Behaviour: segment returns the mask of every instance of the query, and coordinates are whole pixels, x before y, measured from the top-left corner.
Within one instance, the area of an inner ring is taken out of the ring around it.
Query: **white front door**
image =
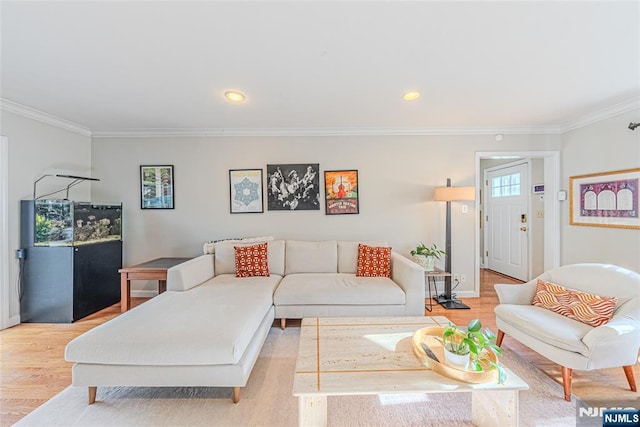
[[[529,200],[528,189],[529,163],[526,162],[505,167],[490,168],[486,173],[485,188],[487,201],[485,221],[487,226],[488,242],[486,249],[489,269],[525,281],[529,280],[528,275],[529,246],[528,237],[529,231],[528,204]]]

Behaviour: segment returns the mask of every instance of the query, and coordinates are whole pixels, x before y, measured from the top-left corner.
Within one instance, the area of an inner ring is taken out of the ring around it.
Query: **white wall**
[[[454,185],[475,185],[475,152],[493,150],[560,150],[560,137],[550,135],[512,135],[497,144],[492,135],[443,136],[281,137],[145,138],[93,138],[92,163],[95,175],[103,180],[91,186],[95,201],[122,201],[124,205],[124,264],[131,264],[162,256],[195,256],[200,253],[203,242],[219,238],[270,235],[286,239],[317,240],[340,239],[380,239],[388,241],[396,250],[405,255],[421,241],[444,248],[445,204],[433,201],[433,187],[445,185],[448,176]],[[262,168],[266,175],[266,165],[278,163],[320,163],[320,170],[359,169],[360,215],[325,216],[324,205],[320,211],[276,212],[266,210],[261,214],[229,214],[229,169]],[[474,262],[474,203],[469,201],[469,214],[461,214],[459,203],[454,203],[452,210],[452,264],[455,273],[465,274],[468,280],[456,289],[460,297],[472,292],[475,281]],[[139,165],[173,164],[175,168],[175,210],[140,210]],[[155,283],[133,282],[133,290],[155,290]]]
[[[86,174],[90,172],[91,164],[91,138],[9,112],[0,110],[0,134],[8,138],[9,173],[8,177],[9,239],[10,291],[9,316],[12,324],[16,322],[19,314],[19,307],[16,284],[18,275],[18,263],[14,256],[15,252],[20,246],[19,200],[33,198],[33,182],[45,173],[65,173]],[[58,178],[45,178],[38,186],[38,194],[66,186],[69,181]],[[85,183],[73,188],[69,197],[78,200],[90,200],[90,185]],[[65,193],[59,193],[57,197],[64,198]]]
[[[632,131],[627,128],[629,122],[637,122],[640,118],[640,109],[567,132],[562,137],[563,144],[562,153],[562,176],[565,189],[569,191],[569,177],[572,176],[634,168],[640,167],[640,129]],[[562,204],[562,237],[561,264],[569,264],[579,262],[600,262],[616,264],[640,272],[640,230],[569,225],[569,200]]]

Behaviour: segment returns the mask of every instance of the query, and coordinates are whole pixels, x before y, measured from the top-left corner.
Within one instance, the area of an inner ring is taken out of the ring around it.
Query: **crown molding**
[[[498,133],[503,134],[557,134],[561,131],[556,127],[510,127],[470,128],[455,127],[449,128],[308,128],[214,128],[189,129],[181,128],[112,130],[95,130],[91,133],[94,138],[127,137],[217,137],[296,136],[414,136],[437,135],[493,135]]]
[[[39,121],[64,129],[86,136],[92,136],[92,133],[90,129],[84,126],[52,115],[14,102],[0,97],[0,109]]]
[[[507,134],[560,134],[578,128],[624,113],[635,110],[640,108],[640,96],[630,99],[564,123],[559,125],[510,127],[493,126],[489,127],[461,127],[375,128],[263,128],[154,128],[111,130],[92,130],[84,126],[14,102],[0,97],[0,109],[33,119],[83,135],[98,138],[132,137],[136,138],[159,137],[261,137],[274,136],[278,137],[289,136],[417,136],[440,135],[484,135]]]
[[[606,119],[634,110],[640,109],[640,96],[632,98],[591,113],[585,115],[565,123],[559,127],[561,133],[576,129]]]

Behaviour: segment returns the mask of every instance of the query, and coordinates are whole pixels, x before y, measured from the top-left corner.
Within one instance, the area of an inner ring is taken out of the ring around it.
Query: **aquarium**
[[[122,204],[114,203],[78,202],[66,200],[35,200],[35,223],[34,246],[75,246],[105,242],[122,240]]]

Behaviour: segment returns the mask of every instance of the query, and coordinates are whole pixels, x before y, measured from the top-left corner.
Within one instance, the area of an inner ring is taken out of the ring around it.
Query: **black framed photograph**
[[[140,165],[141,209],[174,209],[174,169],[173,165]]]
[[[359,214],[358,181],[358,170],[337,170],[335,171],[324,171],[325,183],[325,215],[352,214]]]
[[[267,202],[268,210],[280,210],[284,211],[305,210],[320,210],[319,164],[275,164],[273,165],[267,165]]]
[[[235,169],[229,171],[230,195],[230,213],[234,214],[239,213],[263,213],[263,192],[262,169]]]

